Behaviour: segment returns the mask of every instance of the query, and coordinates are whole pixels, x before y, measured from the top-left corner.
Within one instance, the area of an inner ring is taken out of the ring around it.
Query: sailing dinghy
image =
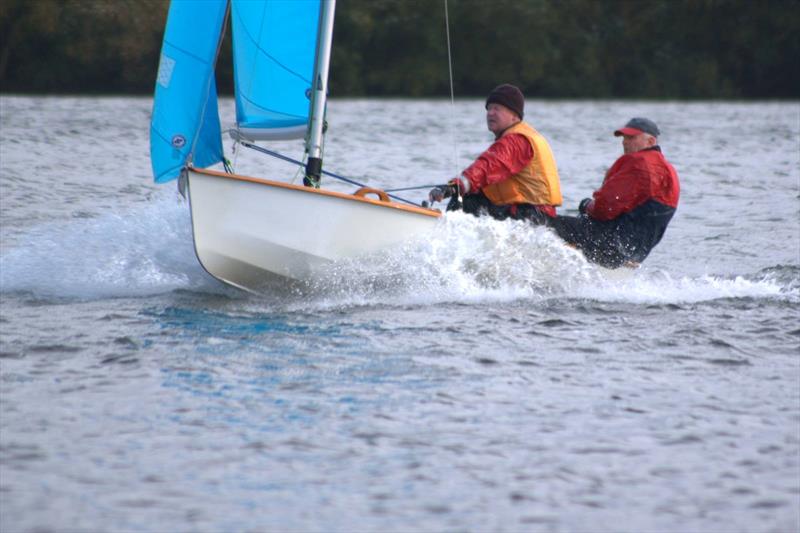
[[[362,185],[352,195],[319,188],[321,175],[333,175],[322,170],[322,147],[335,0],[173,0],[169,10],[155,90],[151,127],[151,158],[155,182],[162,183],[178,178],[188,193],[195,251],[201,265],[215,278],[253,293],[290,280],[307,281],[332,262],[390,248],[432,229],[441,213]],[[231,173],[224,156],[214,71],[228,17],[232,36],[236,116],[236,126],[230,133],[246,146],[272,153],[255,145],[255,141],[304,138],[306,155],[304,185]],[[226,171],[207,168],[222,164]]]

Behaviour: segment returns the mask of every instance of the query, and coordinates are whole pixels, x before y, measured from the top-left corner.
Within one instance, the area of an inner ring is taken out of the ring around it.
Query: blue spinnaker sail
[[[156,182],[165,182],[177,177],[182,169],[189,161],[196,167],[204,168],[222,161],[223,155],[214,71],[216,57],[227,9],[228,0],[181,0],[171,2],[164,36],[155,91],[150,134],[153,175]]]
[[[256,2],[249,0],[233,0],[231,16],[234,60],[237,124],[241,131],[252,138],[298,138],[305,134],[309,110],[309,92],[313,75],[317,32],[319,21],[320,0],[267,0]]]

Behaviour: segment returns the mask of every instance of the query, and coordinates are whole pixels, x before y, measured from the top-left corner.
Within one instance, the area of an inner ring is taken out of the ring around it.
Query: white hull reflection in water
[[[663,147],[683,178],[682,203],[662,242],[639,270],[607,271],[589,264],[545,229],[454,214],[439,220],[429,235],[396,248],[333,264],[307,283],[255,297],[224,286],[205,274],[194,255],[188,209],[172,187],[151,185],[147,155],[148,99],[40,98],[1,97],[0,154],[0,530],[390,531],[795,531],[800,520],[800,392],[800,265],[798,104],[529,102],[525,114],[551,139],[562,176],[567,212],[594,188],[621,148],[610,132],[632,116],[648,116],[664,127]],[[329,168],[381,188],[439,183],[454,174],[448,120],[454,120],[461,166],[487,145],[482,100],[457,101],[454,115],[438,101],[333,101],[328,112],[332,135],[325,152]],[[245,175],[290,175],[285,165],[239,153],[231,161]]]

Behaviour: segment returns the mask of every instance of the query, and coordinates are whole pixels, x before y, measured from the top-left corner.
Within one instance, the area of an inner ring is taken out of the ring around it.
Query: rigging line
[[[295,184],[300,179],[304,178],[306,174],[305,171],[305,167],[307,163],[307,152],[305,152],[302,159],[297,167],[296,171],[290,182],[291,184]]]
[[[239,126],[238,121],[234,121],[234,129],[236,133],[234,137],[234,141],[231,150],[233,154],[234,161],[232,167],[234,171],[238,163],[238,156],[239,154],[237,149],[237,145],[239,144],[240,135],[240,130]]]
[[[434,188],[442,185],[438,185],[432,184],[434,185],[423,185],[408,187],[400,188],[384,189],[384,192],[395,192],[413,190],[425,189],[430,188]]]
[[[448,65],[449,73],[450,95],[451,101],[450,112],[451,116],[450,123],[450,135],[451,145],[453,149],[453,166],[456,170],[455,173],[459,173],[458,166],[458,156],[454,130],[455,128],[455,115],[454,92],[453,71],[451,49],[451,42],[449,26],[449,13],[447,0],[444,0],[446,33],[447,41]]]
[[[301,161],[296,160],[287,156],[245,141],[240,141],[241,145],[288,162],[298,165],[304,165]],[[368,187],[368,186],[351,179],[345,177],[325,170],[321,170],[321,174],[340,180],[359,187]],[[421,205],[417,203],[389,193],[387,193],[387,196],[393,199],[418,207]]]

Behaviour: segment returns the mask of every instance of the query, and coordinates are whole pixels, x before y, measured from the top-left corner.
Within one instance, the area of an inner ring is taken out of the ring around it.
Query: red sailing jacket
[[[678,204],[680,189],[677,173],[671,164],[665,159],[658,146],[622,156],[608,169],[602,187],[593,193],[594,200],[586,207],[586,213],[593,219],[603,221],[613,220],[651,200],[676,209]]]
[[[485,187],[505,180],[510,176],[519,172],[527,165],[533,156],[533,149],[523,135],[513,134],[500,137],[469,166],[462,174],[469,179],[471,186],[471,191],[477,191]]]
[[[470,181],[471,191],[478,191],[487,186],[500,182],[521,171],[530,161],[534,155],[532,146],[522,134],[510,134],[499,138],[468,167],[462,174]],[[537,207],[551,217],[555,216],[556,211],[553,206],[542,205]]]

